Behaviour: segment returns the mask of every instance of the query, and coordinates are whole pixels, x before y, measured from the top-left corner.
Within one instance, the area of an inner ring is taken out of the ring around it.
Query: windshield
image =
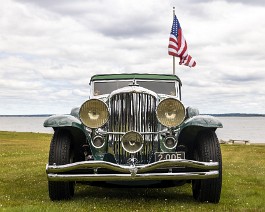
[[[175,82],[159,81],[137,81],[137,82],[140,86],[148,89],[160,94],[175,95],[176,95],[176,93]]]
[[[174,81],[168,81],[150,80],[136,80],[136,82],[134,82],[140,86],[153,91],[159,94],[173,95],[176,96],[176,82]],[[133,83],[133,80],[126,80],[128,81],[120,80],[117,80],[113,81],[103,81],[105,82],[98,81],[94,82],[94,88],[93,92],[94,96],[109,94],[113,91],[120,88],[128,86],[128,85]]]
[[[113,91],[120,88],[125,87],[132,83],[132,81],[107,81],[105,82],[95,82],[94,85],[94,96],[106,94],[110,94]]]

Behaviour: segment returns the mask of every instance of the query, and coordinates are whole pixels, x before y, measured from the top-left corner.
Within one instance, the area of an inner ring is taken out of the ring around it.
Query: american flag
[[[174,18],[172,26],[169,40],[168,51],[169,55],[175,56],[180,58],[180,62],[179,63],[180,65],[183,64],[190,67],[194,67],[196,64],[196,63],[193,59],[188,53],[187,47],[187,43],[183,35],[181,27],[176,15],[174,15]]]

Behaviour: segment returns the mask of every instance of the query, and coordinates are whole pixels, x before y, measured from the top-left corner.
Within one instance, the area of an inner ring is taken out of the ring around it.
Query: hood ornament
[[[139,86],[139,84],[137,84],[135,79],[133,79],[133,82],[128,85],[131,86]]]
[[[129,170],[131,174],[131,178],[132,177],[134,178],[136,175],[138,171],[138,167],[137,169],[136,164],[138,161],[135,157],[134,159],[134,154],[132,154],[131,158],[129,158],[127,162],[130,166]]]

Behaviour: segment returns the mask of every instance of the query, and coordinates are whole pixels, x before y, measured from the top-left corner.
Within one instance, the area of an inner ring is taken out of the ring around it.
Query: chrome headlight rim
[[[134,154],[140,152],[143,147],[143,143],[144,143],[142,135],[139,133],[134,131],[130,131],[128,132],[127,132],[122,136],[121,140],[122,148],[127,152],[131,154]],[[124,143],[127,142],[131,142],[127,140],[124,140],[126,136],[132,135],[131,134],[133,135],[137,135],[140,139],[140,147],[137,149],[133,151],[128,149],[125,145]]]
[[[167,97],[169,98],[166,98],[160,101],[157,106],[156,111],[156,115],[157,119],[159,122],[161,124],[166,127],[171,128],[177,127],[183,123],[185,119],[186,115],[186,110],[184,104],[178,99],[171,97]],[[165,103],[167,101],[173,101],[171,100],[178,102],[179,106],[183,109],[180,112],[183,114],[179,121],[175,124],[167,125],[169,124],[167,124],[162,120],[161,119],[160,115],[157,113],[159,113],[159,109],[163,103]]]
[[[177,139],[176,138],[172,136],[169,136],[165,138],[163,142],[164,147],[171,150],[176,148],[178,143]],[[169,147],[166,143],[168,139],[172,139],[174,141],[174,145],[171,147]]]
[[[109,118],[110,118],[110,114],[108,106],[104,101],[97,99],[90,99],[86,101],[81,105],[79,112],[79,117],[82,123],[82,124],[91,129],[96,129],[101,127],[108,122]],[[105,112],[107,113],[105,120],[99,125],[90,125],[90,123],[87,123],[85,120],[86,117],[83,117],[82,113],[83,111],[83,107],[90,102],[93,102],[91,101],[95,101],[100,103],[105,108]]]
[[[92,146],[97,149],[102,149],[100,148],[104,147],[105,143],[106,143],[104,138],[100,135],[97,135],[94,137],[93,138],[91,141]],[[100,140],[101,138],[103,142],[102,143],[100,146],[96,146],[95,144],[95,140],[99,138]]]

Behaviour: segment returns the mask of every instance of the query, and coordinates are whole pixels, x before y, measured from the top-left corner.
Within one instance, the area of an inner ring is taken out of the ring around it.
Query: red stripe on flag
[[[168,48],[171,48],[177,51],[178,51],[178,48],[177,47],[170,44],[169,44]]]
[[[167,53],[172,56],[177,56],[176,53],[171,52]]]
[[[170,35],[169,39],[168,52],[169,55],[175,56],[180,58],[180,63],[179,61],[180,66],[182,64],[186,65],[190,67],[194,67],[196,64],[196,63],[193,59],[188,53],[188,50],[187,43],[183,35],[183,33],[178,20],[176,16],[174,16],[174,19]],[[177,29],[177,34],[176,32]]]
[[[187,50],[187,44],[185,40],[185,45],[182,51],[179,55],[181,58]]]
[[[190,66],[189,65],[189,64],[191,60],[191,56],[189,55],[188,54],[187,59],[184,65]]]
[[[180,48],[181,48],[182,42],[182,30],[179,29],[178,32],[178,36],[177,40],[178,46],[178,52]]]

